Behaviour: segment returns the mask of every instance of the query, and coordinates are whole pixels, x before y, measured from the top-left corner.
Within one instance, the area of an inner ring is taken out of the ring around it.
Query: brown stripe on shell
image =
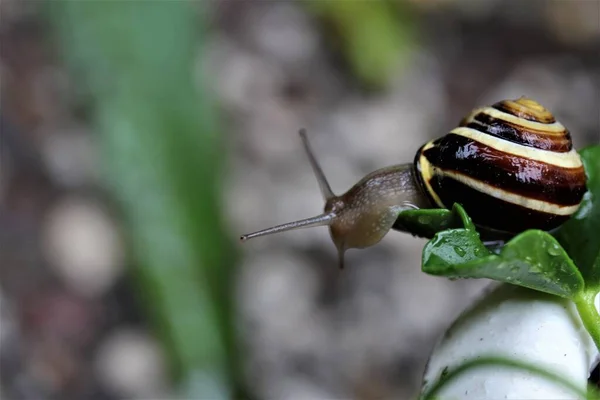
[[[580,203],[586,190],[586,179],[583,167],[575,168],[566,168],[506,153],[468,138],[454,134],[449,134],[438,140],[437,144],[424,152],[425,156],[433,166],[446,170],[460,173],[488,184],[500,189],[529,198],[564,206],[576,205]]]
[[[506,100],[498,102],[492,105],[492,107],[500,111],[531,121],[549,124],[556,122],[555,118],[551,112],[534,100],[523,97],[516,100]]]
[[[478,227],[489,228],[514,234],[530,229],[551,230],[565,222],[570,216],[557,215],[533,210],[489,196],[449,177],[435,176],[430,181],[433,189],[442,200],[447,208],[451,208],[455,202],[461,204]]]
[[[572,144],[570,132],[566,128],[560,135],[549,135],[543,131],[535,130],[500,119],[495,118],[481,110],[473,116],[471,122],[467,122],[469,118],[465,118],[460,124],[460,126],[469,128],[522,145],[539,149],[558,152],[569,152],[572,148]]]

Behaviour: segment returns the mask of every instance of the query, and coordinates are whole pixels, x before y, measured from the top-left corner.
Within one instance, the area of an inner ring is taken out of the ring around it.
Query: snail
[[[417,151],[413,162],[382,168],[367,175],[340,197],[333,193],[313,152],[304,129],[299,132],[307,155],[325,200],[324,212],[318,216],[284,224],[241,236],[242,241],[261,236],[300,228],[328,226],[331,237],[338,251],[340,269],[344,267],[344,252],[351,248],[365,248],[376,244],[392,229],[402,231],[403,227],[396,220],[402,210],[425,208],[451,208],[455,202],[461,204],[472,219],[481,235],[489,240],[506,239],[528,229],[551,231],[565,222],[578,209],[586,190],[586,176],[580,156],[574,149],[569,131],[544,107],[534,100],[523,97],[515,100],[505,100],[474,110],[460,122],[459,126],[441,138],[427,142]]]

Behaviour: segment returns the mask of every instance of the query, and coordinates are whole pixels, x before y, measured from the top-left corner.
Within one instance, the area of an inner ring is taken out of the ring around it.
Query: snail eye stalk
[[[336,216],[335,212],[331,211],[316,216],[275,226],[241,236],[240,240],[244,242],[253,238],[259,237],[302,228],[307,228],[321,226],[329,226]],[[303,127],[298,133],[302,141],[305,151],[318,183],[322,194],[326,202],[335,198],[330,186],[311,148],[305,129]]]
[[[313,152],[311,147],[306,133],[306,129],[302,128],[299,132],[299,134],[302,140],[304,148],[312,168],[315,176],[318,182],[321,192],[323,196],[326,201],[331,199],[335,196],[324,174],[320,165],[316,159]]]

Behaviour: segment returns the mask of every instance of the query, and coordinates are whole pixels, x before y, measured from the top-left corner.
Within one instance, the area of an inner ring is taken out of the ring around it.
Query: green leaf
[[[457,221],[456,214],[449,210],[445,209],[420,209],[416,210],[407,210],[403,211],[399,214],[393,229],[409,232],[417,237],[432,238],[438,232],[458,226]]]
[[[467,227],[474,230],[474,226],[470,218],[460,204],[455,204],[452,211],[445,209],[423,209],[407,210],[400,212],[394,226],[394,229],[408,232],[416,236],[427,238],[433,238],[436,233],[453,228],[460,228]]]
[[[440,231],[427,243],[423,251],[422,270],[426,273],[454,278],[487,278],[522,286],[565,297],[572,298],[583,290],[583,278],[560,244],[548,233],[537,230],[529,230],[517,236],[505,245],[499,254],[492,254],[481,241],[474,225],[462,206],[455,204],[452,211],[438,212],[431,210],[412,210],[401,213],[399,219],[404,226],[423,233],[432,232],[436,229],[451,226],[455,228]]]
[[[423,252],[423,271],[429,273],[439,275],[452,276],[455,267],[486,256],[491,254],[479,239],[477,232],[469,229],[452,229],[437,233],[432,240],[428,242]],[[463,277],[475,277],[473,276],[460,276]]]
[[[600,145],[594,145],[580,151],[588,179],[587,186],[588,190],[579,209],[574,216],[555,233],[557,239],[571,256],[581,272],[588,288],[600,289],[600,233]]]
[[[531,230],[524,232],[508,242],[498,255],[490,253],[483,245],[474,231],[470,229],[455,229],[438,233],[426,246],[423,253],[423,272],[435,275],[441,275],[452,278],[486,278],[517,285],[568,298],[572,298],[581,292],[584,285],[582,276],[560,245],[551,235],[539,230]]]

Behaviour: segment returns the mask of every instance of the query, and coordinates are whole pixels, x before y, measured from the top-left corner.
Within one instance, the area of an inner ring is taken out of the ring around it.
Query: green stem
[[[600,350],[600,314],[595,305],[595,298],[598,293],[596,290],[585,290],[581,295],[574,299],[575,304],[584,326],[592,338],[597,348]]]

